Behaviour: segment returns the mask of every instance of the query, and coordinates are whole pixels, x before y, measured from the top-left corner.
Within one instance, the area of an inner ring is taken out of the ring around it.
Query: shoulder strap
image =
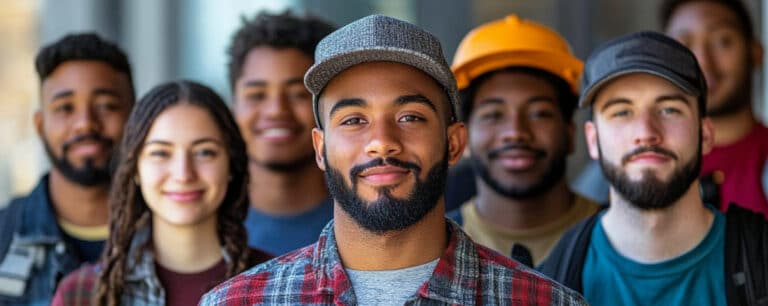
[[[754,213],[731,203],[726,215],[725,269],[726,285],[726,296],[729,305],[768,305],[768,265],[765,260],[768,255],[768,225],[762,215]]]
[[[599,218],[600,212],[608,207],[603,205],[600,210],[587,219],[582,221],[566,232],[563,235],[557,245],[538,269],[544,274],[574,290],[581,293],[583,292],[582,276],[583,272],[583,267],[589,245],[591,242],[591,233]]]

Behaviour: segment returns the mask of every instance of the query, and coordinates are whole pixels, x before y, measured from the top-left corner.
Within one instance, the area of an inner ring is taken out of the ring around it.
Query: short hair
[[[299,50],[313,60],[316,46],[320,40],[330,33],[335,30],[335,26],[319,18],[310,15],[304,16],[296,16],[289,10],[279,14],[272,14],[262,11],[252,18],[242,17],[242,24],[233,37],[228,50],[228,71],[230,86],[234,90],[237,79],[241,76],[245,59],[249,51],[255,47],[264,46],[280,49],[294,48]]]
[[[90,60],[102,62],[108,65],[117,71],[126,75],[128,80],[132,102],[135,96],[131,68],[127,56],[124,51],[115,44],[104,40],[95,33],[79,33],[67,35],[59,40],[42,48],[36,55],[35,64],[36,70],[41,83],[53,73],[58,66],[67,61],[82,60]]]
[[[663,29],[667,28],[672,17],[676,10],[682,5],[693,2],[709,2],[719,4],[729,9],[736,15],[738,24],[743,34],[747,41],[752,41],[756,39],[751,21],[751,19],[747,9],[741,0],[664,0],[660,6],[659,15],[661,23]]]
[[[463,115],[463,121],[468,122],[474,105],[474,101],[478,88],[488,79],[493,75],[504,72],[509,73],[523,73],[544,81],[551,85],[555,91],[557,100],[558,107],[565,122],[572,122],[572,117],[578,103],[578,95],[573,92],[571,86],[563,79],[549,72],[536,68],[521,66],[513,66],[491,71],[481,75],[471,81],[468,87],[460,91],[461,107],[461,112]]]

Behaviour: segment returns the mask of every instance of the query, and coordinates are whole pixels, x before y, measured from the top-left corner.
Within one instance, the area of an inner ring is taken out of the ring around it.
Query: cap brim
[[[675,73],[663,66],[641,65],[636,65],[629,68],[624,68],[607,74],[592,85],[584,89],[579,100],[579,107],[583,107],[591,105],[596,95],[603,86],[615,79],[622,76],[634,73],[648,73],[662,78],[669,81],[687,93],[695,96],[699,96],[702,94],[695,85],[682,78],[678,77]]]

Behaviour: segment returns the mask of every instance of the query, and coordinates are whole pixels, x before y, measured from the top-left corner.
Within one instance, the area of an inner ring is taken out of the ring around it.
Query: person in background
[[[106,250],[98,263],[84,266],[65,277],[55,294],[52,305],[196,305],[204,292],[226,279],[270,258],[266,253],[248,248],[243,224],[248,206],[246,192],[248,183],[246,147],[228,108],[218,95],[203,85],[187,81],[178,81],[157,86],[144,96],[129,117],[122,142],[113,187],[110,194],[110,236],[106,243]]]
[[[712,123],[706,116],[707,84],[694,55],[688,48],[669,37],[657,32],[639,32],[623,36],[602,45],[587,59],[580,105],[589,108],[593,118],[584,124],[590,157],[598,161],[611,186],[609,205],[565,234],[540,269],[554,279],[582,293],[590,305],[762,305],[768,298],[768,265],[765,260],[768,253],[768,225],[762,216],[733,204],[725,214],[703,202],[699,190],[699,174],[702,156],[712,149],[715,135]]]
[[[234,99],[233,113],[248,147],[248,166],[251,179],[248,192],[250,207],[245,223],[249,236],[248,244],[278,255],[313,243],[324,226],[333,217],[333,205],[326,188],[322,172],[315,164],[310,130],[315,127],[312,111],[311,95],[303,85],[303,75],[312,64],[315,47],[322,37],[334,30],[333,26],[315,17],[300,17],[287,12],[280,14],[271,14],[263,12],[250,19],[244,18],[242,26],[236,31],[229,48],[229,77]]]
[[[14,200],[0,212],[0,305],[48,305],[60,278],[85,262],[93,262],[99,257],[108,234],[108,211],[107,201],[111,176],[109,165],[123,131],[123,126],[134,104],[134,92],[129,62],[126,54],[117,46],[89,32],[68,35],[42,48],[36,56],[35,65],[40,81],[40,108],[34,113],[34,123],[51,166],[31,193]]]
[[[436,37],[413,25],[387,16],[373,15],[355,21],[330,34],[319,43],[314,64],[305,75],[305,83],[312,94],[317,128],[312,132],[317,164],[325,171],[327,183],[335,204],[334,217],[322,232],[317,243],[284,255],[250,270],[222,284],[204,296],[202,305],[306,304],[363,305],[443,304],[460,305],[510,304],[514,302],[529,305],[584,305],[581,297],[510,259],[472,242],[457,225],[445,219],[444,192],[447,168],[462,156],[466,137],[465,125],[457,120],[458,100],[455,80],[442,54],[442,49]]]
[[[753,70],[761,67],[763,62],[763,49],[754,32],[747,10],[741,0],[667,0],[662,3],[660,12],[663,27],[666,33],[692,50],[698,61],[708,85],[706,114],[711,120],[715,128],[714,147],[703,159],[701,173],[703,180],[714,183],[709,200],[724,212],[731,205],[739,205],[768,217],[768,187],[768,182],[763,181],[768,174],[768,128],[756,120],[752,105]]]
[[[477,195],[448,215],[460,224],[473,240],[530,266],[541,263],[568,228],[597,211],[599,205],[572,192],[568,187],[565,175],[567,155],[573,151],[575,129],[571,118],[578,102],[578,83],[584,63],[572,55],[567,42],[552,30],[534,22],[510,15],[504,18],[481,25],[466,35],[458,47],[452,68],[462,94],[462,110],[469,132],[470,161],[476,175]]]

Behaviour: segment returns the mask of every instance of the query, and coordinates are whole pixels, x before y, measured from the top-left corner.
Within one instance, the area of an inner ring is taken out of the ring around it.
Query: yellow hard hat
[[[521,66],[536,68],[549,72],[565,80],[571,87],[574,93],[579,94],[579,79],[583,70],[583,62],[573,55],[566,40],[552,30],[542,25],[529,20],[522,19],[515,15],[509,15],[502,19],[493,21],[482,25],[474,29],[465,36],[459,45],[451,68],[455,76],[459,89],[465,89],[473,79],[485,73],[506,67]]]

